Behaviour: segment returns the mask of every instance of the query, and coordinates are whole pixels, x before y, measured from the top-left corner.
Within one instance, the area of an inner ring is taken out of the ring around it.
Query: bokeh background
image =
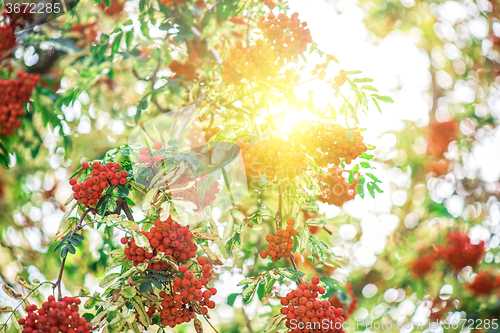
[[[360,70],[374,81],[381,94],[391,96],[395,103],[382,105],[382,113],[374,112],[359,116],[365,142],[375,146],[372,172],[380,179],[383,192],[374,198],[357,196],[342,207],[320,203],[318,215],[326,220],[329,232],[312,227],[311,231],[329,243],[334,254],[343,259],[341,268],[314,267],[305,255],[298,260],[299,268],[309,275],[320,273],[331,277],[342,285],[331,293],[352,319],[372,321],[426,322],[430,320],[500,318],[499,286],[495,279],[499,276],[500,212],[500,133],[497,129],[500,115],[500,38],[499,5],[496,0],[459,1],[401,0],[350,1],[290,0],[288,6],[307,22],[314,40],[322,50],[339,58],[339,68]],[[12,284],[19,273],[29,280],[56,280],[60,258],[53,254],[55,234],[65,210],[65,202],[72,192],[67,180],[80,162],[99,158],[109,149],[126,142],[135,125],[138,103],[149,85],[145,80],[139,80],[131,73],[147,69],[154,49],[161,46],[162,33],[154,23],[149,26],[150,39],[143,41],[139,64],[131,62],[109,63],[91,67],[78,57],[104,31],[111,31],[128,19],[138,23],[137,1],[126,1],[122,11],[106,13],[91,1],[80,1],[75,14],[60,19],[64,38],[57,40],[57,26],[50,27],[53,40],[17,49],[14,56],[35,73],[40,73],[60,96],[59,126],[43,126],[38,118],[33,120],[34,126],[41,127],[38,154],[34,159],[31,146],[16,143],[16,154],[10,154],[10,169],[0,167],[0,282]],[[234,259],[224,259],[224,265],[219,268],[217,310],[213,312],[212,321],[222,332],[262,332],[279,300],[258,296],[250,305],[243,305],[237,283],[271,264],[255,258],[263,230],[256,226]],[[87,243],[67,264],[63,291],[75,295],[82,287],[91,293],[104,290],[97,284],[104,273],[108,252],[119,246],[120,233],[108,239],[99,230],[88,230]],[[297,91],[298,96],[314,89],[316,104],[323,105],[336,98],[322,84],[311,82]],[[303,119],[315,119],[309,114],[291,110],[277,125],[289,136]],[[175,109],[187,103],[175,86],[159,101],[163,108]],[[455,270],[453,263],[475,245],[484,247],[479,256]],[[224,213],[214,208],[214,217],[222,234],[229,225]],[[240,204],[242,214],[248,215],[257,209],[255,202],[250,199]],[[0,292],[0,304],[13,306],[18,303]],[[465,236],[464,243],[453,242],[449,236],[453,231]],[[173,55],[182,55],[183,49],[165,45]],[[51,57],[48,51],[56,44],[60,57]],[[139,207],[133,207],[134,218],[141,219],[143,215]],[[313,54],[306,56],[311,70],[316,59]],[[177,332],[195,332],[192,327],[184,325]],[[143,117],[153,117],[157,111],[143,111]],[[51,295],[51,288],[41,288],[41,295]],[[275,289],[282,294],[291,286],[280,286]],[[444,328],[439,326],[423,330],[442,332]],[[374,328],[357,327],[359,331],[379,331]],[[164,77],[172,76],[172,69],[164,69]],[[498,327],[480,328],[484,331],[499,331]],[[286,108],[278,105],[274,107],[277,114]],[[83,87],[79,96],[74,95],[77,86]],[[80,33],[78,23],[87,27]],[[470,331],[460,326],[456,331]],[[137,35],[141,28],[136,24]]]

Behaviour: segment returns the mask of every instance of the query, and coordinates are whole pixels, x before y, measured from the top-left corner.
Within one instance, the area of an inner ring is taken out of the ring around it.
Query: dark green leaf
[[[139,287],[140,292],[145,293],[151,289],[152,285],[150,281],[148,281],[141,283],[141,285]]]

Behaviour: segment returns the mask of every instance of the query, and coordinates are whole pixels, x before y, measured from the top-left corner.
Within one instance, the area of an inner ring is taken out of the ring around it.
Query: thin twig
[[[254,333],[253,329],[252,329],[250,320],[247,315],[243,307],[241,308],[243,315],[243,316],[245,320],[246,327],[247,327],[250,333]]]

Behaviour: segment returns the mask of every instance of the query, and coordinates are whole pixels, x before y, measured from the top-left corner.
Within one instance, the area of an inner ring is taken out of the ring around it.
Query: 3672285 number
[[[39,2],[37,3],[31,2],[33,3],[5,3],[5,11],[9,14],[13,13],[16,14],[22,13],[39,14],[46,14],[44,13],[50,14],[52,13],[57,14],[62,11],[62,3]]]

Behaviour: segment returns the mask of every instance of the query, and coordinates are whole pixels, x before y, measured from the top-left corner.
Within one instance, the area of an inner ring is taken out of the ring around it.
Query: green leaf
[[[364,152],[360,155],[359,156],[359,157],[364,159],[369,160],[373,158],[375,156],[367,154]]]
[[[355,175],[356,174],[359,172],[359,165],[356,164],[350,171],[348,179],[350,185],[354,183]]]
[[[355,70],[351,71],[347,71],[346,74],[348,75],[359,74],[363,72],[359,70],[358,70]]]
[[[392,103],[394,102],[391,97],[387,96],[384,96],[376,94],[372,94],[371,97],[374,97],[383,102],[388,103]]]
[[[81,242],[77,239],[72,237],[69,241],[69,243],[76,247],[80,247],[81,246]]]
[[[367,173],[365,174],[376,182],[381,183],[381,182],[376,176],[371,173]]]
[[[380,113],[381,115],[382,113],[382,111],[376,99],[374,98],[372,98],[373,101]]]
[[[110,36],[104,33],[102,33],[100,39],[100,43],[102,44],[107,43],[110,37]]]
[[[363,175],[361,175],[358,180],[356,187],[357,193],[361,198],[364,198],[364,187],[365,179]]]
[[[130,298],[134,297],[137,293],[136,289],[132,286],[126,286],[126,287],[122,289],[120,293],[125,298]]]
[[[62,247],[61,254],[60,253],[61,257],[62,258],[66,258],[68,251],[68,249],[66,245],[63,249]]]
[[[146,327],[149,327],[149,320],[143,304],[141,298],[138,296],[136,296],[131,299],[131,301],[138,315],[138,320],[139,318],[140,323]]]
[[[139,287],[139,291],[143,293],[145,293],[151,289],[152,287],[152,285],[150,281],[146,281],[146,282],[141,283]]]
[[[100,287],[104,288],[111,284],[113,280],[115,280],[119,275],[120,277],[120,273],[111,273],[103,278],[99,284]]]
[[[242,295],[243,303],[245,304],[249,304],[253,298],[255,294],[257,288],[260,282],[260,279],[258,280],[252,284],[251,284],[246,288],[243,291]]]
[[[326,224],[326,221],[323,220],[319,218],[311,218],[307,220],[304,222],[308,225],[315,226],[322,226]]]
[[[358,83],[366,83],[373,82],[373,79],[369,78],[356,78],[352,81]]]
[[[157,289],[162,290],[162,285],[156,278],[152,277],[149,279],[151,282]]]
[[[360,89],[368,90],[371,91],[378,92],[378,90],[374,87],[370,85],[362,85]]]
[[[66,247],[71,254],[75,254],[76,253],[76,249],[75,248],[72,244],[68,243]]]
[[[124,34],[120,34],[116,36],[111,47],[111,58],[115,57],[114,56],[118,51],[123,35]]]
[[[302,254],[305,250],[307,245],[307,241],[309,237],[309,228],[304,224],[302,235],[299,248],[299,253]]]
[[[238,293],[234,293],[230,294],[227,298],[227,303],[229,306],[233,306],[236,299],[240,294]]]

